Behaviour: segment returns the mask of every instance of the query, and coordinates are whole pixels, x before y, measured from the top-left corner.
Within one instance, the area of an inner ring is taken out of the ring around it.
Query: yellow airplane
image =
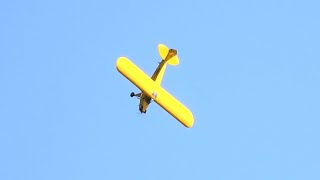
[[[162,44],[158,44],[158,50],[160,55],[162,59],[157,68],[151,77],[151,78],[147,75],[134,64],[126,57],[120,57],[117,59],[116,66],[117,70],[125,77],[141,90],[141,93],[136,94],[133,92],[129,95],[132,97],[136,97],[140,98],[139,109],[140,113],[146,113],[148,105],[150,104],[151,100],[155,101],[159,105],[175,118],[186,127],[190,128],[193,126],[194,120],[193,116],[190,110],[181,103],[170,94],[160,85],[162,80],[165,69],[167,64],[175,66],[179,64],[179,59],[177,55],[177,51],[174,49],[170,49]]]

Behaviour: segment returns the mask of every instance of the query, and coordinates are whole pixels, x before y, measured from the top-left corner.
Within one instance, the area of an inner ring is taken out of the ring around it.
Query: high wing
[[[119,57],[116,64],[116,67],[119,72],[135,85],[145,94],[150,97],[159,105],[175,118],[186,127],[190,128],[193,126],[194,120],[193,116],[190,110],[181,103],[176,99],[157,83],[154,81],[134,64],[126,57]]]

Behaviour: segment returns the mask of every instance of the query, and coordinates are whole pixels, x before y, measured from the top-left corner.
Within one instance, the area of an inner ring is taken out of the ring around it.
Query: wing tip
[[[186,119],[186,123],[184,123],[185,127],[189,128],[193,127],[194,121],[194,119],[192,114],[190,111],[190,114],[187,120]]]

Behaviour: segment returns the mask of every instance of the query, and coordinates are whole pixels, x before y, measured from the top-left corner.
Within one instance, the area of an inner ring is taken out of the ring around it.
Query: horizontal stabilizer
[[[169,49],[168,47],[163,44],[159,44],[158,46],[158,50],[160,55],[162,59],[163,60],[168,61],[168,64],[171,65],[177,65],[179,64],[179,60],[177,55],[177,51],[173,49]]]
[[[124,76],[141,90],[145,94],[150,97],[159,105],[185,126],[189,128],[193,126],[194,120],[193,116],[190,110],[181,103],[176,99],[157,83],[154,81],[128,59],[125,57],[120,57],[117,61],[116,66],[117,70]]]

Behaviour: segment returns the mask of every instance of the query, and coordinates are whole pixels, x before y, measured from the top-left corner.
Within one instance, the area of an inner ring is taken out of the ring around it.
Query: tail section
[[[158,46],[158,50],[160,55],[161,56],[162,60],[167,61],[169,65],[173,65],[174,66],[179,64],[179,59],[177,55],[177,51],[173,49],[169,49],[168,47],[163,44],[159,44]]]

